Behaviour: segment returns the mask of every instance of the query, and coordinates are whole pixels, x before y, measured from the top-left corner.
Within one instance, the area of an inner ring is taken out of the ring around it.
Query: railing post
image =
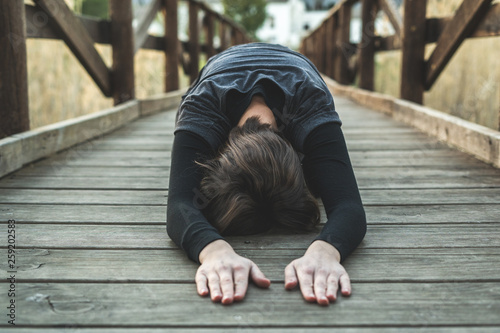
[[[116,105],[135,98],[134,65],[134,32],[132,26],[132,19],[133,17],[131,0],[110,0],[109,3],[111,23],[111,32],[113,60],[111,76],[112,88],[114,103]]]
[[[359,88],[373,91],[374,87],[375,49],[375,21],[377,13],[377,0],[362,0],[362,11],[361,15],[362,25],[362,37],[360,43],[358,44],[359,54],[359,71],[360,75],[359,80]]]
[[[425,86],[425,62],[424,58],[425,54],[425,37],[426,15],[427,0],[405,0],[404,7],[404,22],[402,42],[401,98],[407,100],[421,104],[423,103],[423,98]]]
[[[231,46],[237,45],[237,32],[235,28],[234,27],[230,27],[230,42]]]
[[[24,1],[0,0],[0,112],[0,138],[29,130],[29,108],[28,95],[27,72],[26,38],[25,23],[25,8]]]
[[[207,59],[211,57],[215,54],[214,45],[213,47],[214,31],[214,25],[213,14],[208,12],[205,13],[204,21],[204,25],[206,44],[206,55]]]
[[[164,9],[165,49],[165,92],[174,91],[179,89],[179,64],[178,19],[178,0],[164,0]]]
[[[352,5],[348,3],[344,3],[339,11],[338,30],[337,51],[336,62],[336,67],[335,69],[337,77],[338,82],[342,84],[350,84],[349,56],[351,48],[350,41],[350,27],[351,11]]]
[[[219,22],[219,32],[220,46],[220,50],[221,52],[228,48],[227,31],[227,23],[221,20]]]
[[[199,66],[199,35],[198,12],[198,5],[194,2],[190,1],[189,4],[189,53],[190,57],[189,58],[190,62],[189,69],[190,82],[194,82],[198,76]]]
[[[324,73],[326,68],[325,63],[326,58],[325,53],[325,34],[326,30],[324,24],[323,24],[319,27],[318,31],[317,42],[316,41],[317,46],[318,58],[318,65],[317,63],[318,68],[321,73]]]
[[[334,18],[332,15],[325,24],[325,74],[333,79],[334,57],[335,38],[334,23]]]

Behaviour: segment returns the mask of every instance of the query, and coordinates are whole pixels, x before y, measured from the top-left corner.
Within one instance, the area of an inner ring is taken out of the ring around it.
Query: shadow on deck
[[[434,332],[497,332],[500,325],[500,171],[383,115],[359,106],[344,98],[336,97],[336,105],[344,123],[343,127],[369,221],[368,232],[363,243],[344,264],[353,281],[353,295],[327,307],[305,303],[298,290],[287,292],[283,286],[283,270],[290,261],[301,255],[315,235],[266,235],[228,239],[238,252],[254,260],[272,281],[270,290],[262,290],[252,285],[245,300],[231,306],[223,306],[197,296],[194,283],[195,265],[169,240],[165,230],[165,216],[171,145],[175,110],[142,118],[99,139],[80,145],[28,166],[0,180],[0,210],[3,221],[15,220],[16,263],[9,269],[7,259],[7,223],[4,224],[3,258],[0,263],[4,278],[15,274],[15,324],[27,331],[67,331],[96,332],[141,331],[217,332],[222,329],[279,332],[313,332],[342,328],[347,332],[412,332],[430,326]],[[0,327],[8,327],[9,281],[3,278],[0,300],[4,315]]]

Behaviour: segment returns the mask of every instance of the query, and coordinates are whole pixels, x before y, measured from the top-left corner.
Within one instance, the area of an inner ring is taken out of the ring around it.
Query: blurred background
[[[39,39],[27,39],[30,115],[31,129],[104,109],[113,105],[112,99],[104,97],[91,79],[62,41]],[[462,45],[431,90],[425,94],[424,105],[497,130],[500,105],[500,38],[476,38],[466,40]],[[298,49],[301,38],[316,27],[325,17],[327,13],[339,0],[204,0],[210,7],[219,12],[224,13],[240,24],[258,41],[283,44],[293,49]],[[161,93],[163,89],[164,54],[158,51],[139,50],[135,59],[136,85],[136,98],[142,98]],[[378,52],[376,56],[375,91],[399,97],[401,51]],[[108,0],[65,0],[69,7],[79,14],[108,19]],[[441,17],[452,16],[463,0],[428,0],[427,17]],[[181,39],[187,40],[188,28],[188,11],[187,2],[179,1],[179,34]],[[359,3],[352,8],[351,42],[359,42],[361,36],[360,9]],[[390,35],[394,32],[386,16],[380,12],[375,24],[377,35]],[[163,35],[163,17],[159,13],[148,31],[153,35]],[[140,17],[141,11],[146,8],[151,0],[133,0],[134,17]],[[111,50],[109,46],[95,45],[107,63],[111,66]],[[403,11],[403,0],[392,0],[395,7]],[[187,88],[189,79],[181,72],[181,85]],[[434,46],[429,44],[427,50],[429,55]],[[341,114],[349,110],[338,110]],[[207,60],[202,58],[201,65]]]

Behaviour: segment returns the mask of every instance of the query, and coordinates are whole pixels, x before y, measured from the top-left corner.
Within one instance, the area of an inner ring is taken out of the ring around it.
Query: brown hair
[[[199,163],[205,170],[205,176],[201,183],[201,192],[208,198],[208,203],[203,212],[207,218],[219,231],[223,235],[242,235],[262,232],[279,225],[298,230],[309,230],[318,224],[320,215],[317,202],[307,188],[299,158],[292,146],[279,133],[274,131],[269,124],[260,124],[257,117],[250,117],[242,127],[236,127],[230,132],[227,145],[222,149],[219,156],[205,163]]]

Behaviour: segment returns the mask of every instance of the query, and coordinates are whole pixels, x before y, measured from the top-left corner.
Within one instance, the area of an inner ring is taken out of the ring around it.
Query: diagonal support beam
[[[64,41],[92,78],[105,96],[111,96],[110,71],[95,48],[91,37],[78,18],[75,17],[63,0],[35,0],[35,3],[41,7],[48,15],[52,17],[56,26],[55,28],[59,30]]]
[[[161,3],[160,0],[153,0],[148,6],[141,14],[138,21],[139,22],[137,26],[134,30],[134,54],[143,46],[148,37],[148,31],[149,27],[156,16],[161,7]]]
[[[491,5],[492,0],[464,0],[462,4],[457,10],[453,19],[447,24],[439,38],[436,47],[426,63],[426,74],[425,87],[428,91],[437,79],[455,52],[466,37],[472,33],[481,21],[488,11]]]
[[[384,11],[392,25],[395,31],[397,36],[401,37],[402,25],[403,25],[401,16],[390,0],[379,0],[379,5],[383,11]]]

